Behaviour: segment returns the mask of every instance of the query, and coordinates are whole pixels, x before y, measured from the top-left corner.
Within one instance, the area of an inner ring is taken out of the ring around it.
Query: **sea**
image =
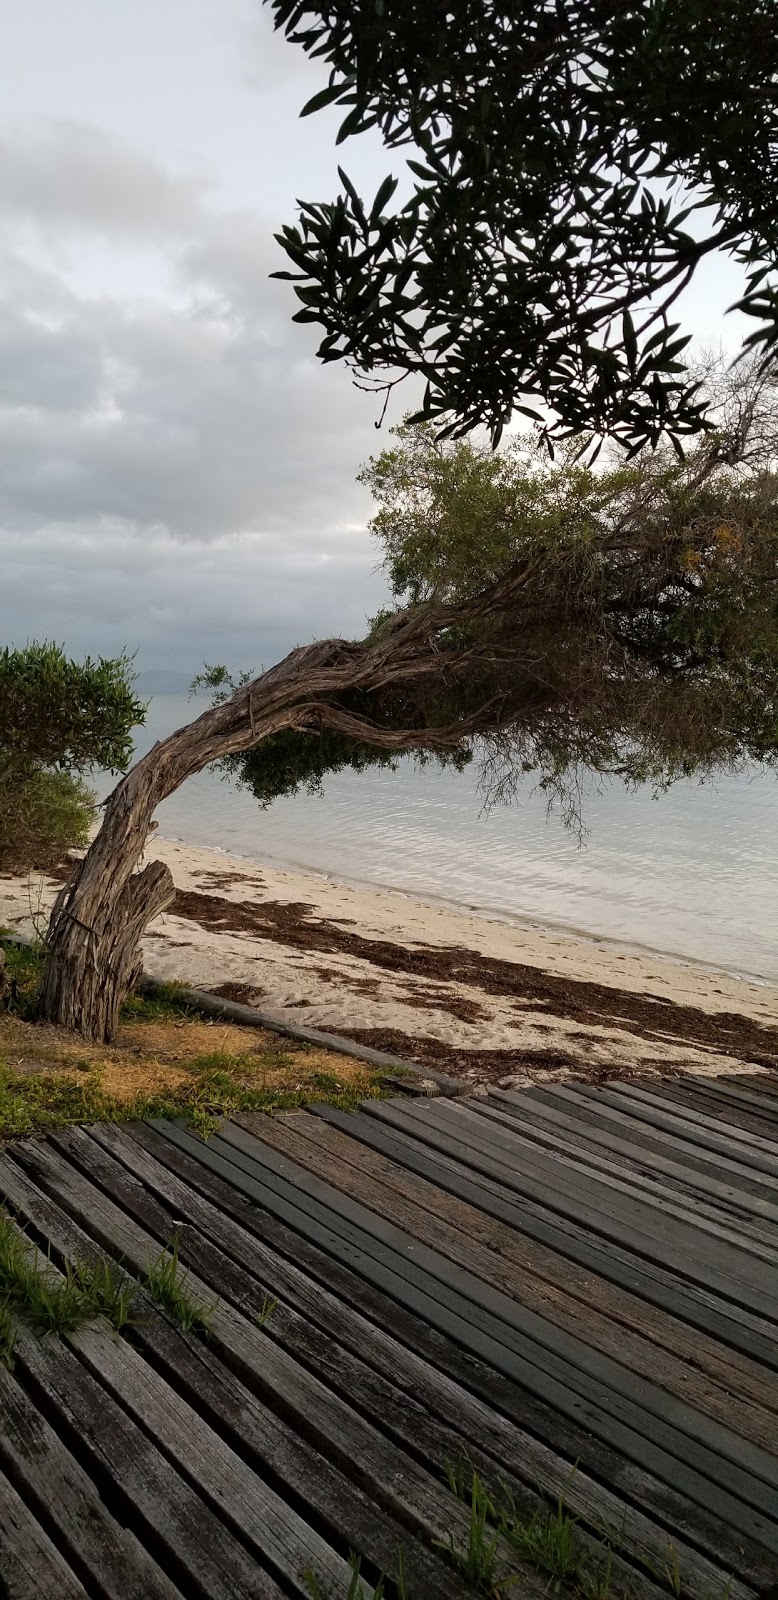
[[[251,795],[209,770],[191,779],[157,809],[161,835],[258,862],[303,869],[344,882],[394,889],[498,918],[559,929],[689,959],[746,977],[778,982],[778,778],[764,770],[703,785],[683,781],[656,798],[647,790],[631,792],[618,782],[591,786],[584,798],[584,838],[570,832],[548,807],[531,774],[516,804],[485,812],[474,769],[462,774],[421,769],[405,758],[396,772],[341,773],[327,780],[322,796],[296,795],[262,810]],[[207,708],[208,702],[177,693],[154,696],[136,746],[136,755]],[[100,779],[100,791],[107,794],[113,780]]]

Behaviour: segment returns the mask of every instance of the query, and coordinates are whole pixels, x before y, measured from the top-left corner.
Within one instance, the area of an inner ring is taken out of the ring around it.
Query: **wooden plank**
[[[730,1104],[735,1106],[742,1105],[755,1110],[766,1117],[772,1127],[778,1128],[778,1096],[765,1087],[762,1079],[720,1077],[699,1079],[690,1075],[671,1080],[671,1085],[685,1091],[697,1091],[698,1086],[712,1102],[718,1102],[723,1108]],[[761,1086],[755,1089],[757,1083]]]
[[[466,1538],[470,1519],[462,1506],[428,1473],[296,1361],[244,1315],[221,1299],[212,1312],[212,1345],[240,1377],[295,1419],[295,1426],[348,1472],[358,1472],[361,1484],[412,1527],[423,1532],[428,1539]],[[158,1205],[159,1231],[156,1239],[137,1224],[57,1151],[51,1144],[20,1147],[14,1158],[86,1227],[103,1248],[119,1254],[140,1273],[159,1252],[159,1239],[170,1239],[173,1218]],[[208,1277],[191,1274],[190,1293],[206,1303],[222,1290],[231,1263],[211,1244],[201,1263]],[[151,1404],[150,1394],[138,1383],[137,1392],[130,1385],[123,1399],[128,1406]],[[56,1136],[57,1145],[74,1149],[88,1137],[75,1128]],[[184,1231],[180,1245],[182,1261],[188,1261],[194,1244]],[[87,1157],[91,1167],[96,1167],[100,1152],[94,1144]],[[110,1178],[119,1184],[121,1172],[114,1161]],[[164,1436],[164,1418],[160,1411],[161,1442],[168,1449]],[[260,1309],[255,1287],[252,1314]],[[181,1460],[191,1461],[192,1444]]]
[[[304,1503],[318,1524],[329,1528],[335,1538],[391,1576],[397,1576],[398,1551],[403,1550],[405,1574],[413,1592],[422,1592],[432,1600],[464,1600],[466,1592],[449,1566],[414,1538],[408,1529],[378,1505],[322,1454],[315,1450],[229,1371],[210,1348],[197,1338],[183,1335],[160,1312],[141,1288],[135,1295],[133,1339],[184,1396],[228,1439],[259,1462],[262,1469],[284,1484],[285,1490]],[[100,1254],[84,1230],[21,1173],[10,1197],[18,1214],[46,1236],[54,1253],[64,1259],[87,1260]],[[447,1439],[433,1461],[436,1471],[443,1459],[456,1458],[456,1436],[447,1429]],[[159,1592],[150,1585],[138,1595],[149,1600]],[[117,1590],[121,1598],[135,1592],[125,1585]],[[64,1476],[57,1465],[56,1483]],[[164,1594],[177,1594],[170,1585]],[[285,1311],[276,1307],[279,1320]],[[7,1165],[3,1181],[9,1181]]]
[[[421,1177],[357,1139],[354,1134],[306,1111],[270,1119],[270,1129],[290,1127],[338,1160],[374,1177],[384,1190],[395,1193],[458,1228],[485,1253],[508,1260],[582,1303],[602,1310],[617,1323],[639,1333],[659,1350],[668,1350],[759,1410],[778,1411],[778,1378],[729,1347],[632,1293],[612,1284],[544,1244],[538,1243]],[[251,1117],[237,1120],[251,1123]]]
[[[778,1323],[778,1297],[766,1293],[745,1252],[734,1260],[732,1250],[719,1246],[697,1230],[677,1224],[659,1230],[653,1210],[637,1201],[628,1208],[625,1197],[610,1193],[605,1186],[582,1181],[580,1175],[564,1164],[539,1161],[529,1145],[520,1165],[503,1159],[489,1139],[474,1137],[469,1126],[454,1128],[431,1119],[411,1117],[412,1105],[399,1109],[391,1102],[371,1102],[363,1108],[369,1115],[401,1132],[405,1130],[512,1191],[527,1194],[633,1252],[670,1268],[679,1277],[702,1285],[735,1305],[742,1304],[766,1320]]]
[[[748,1184],[752,1186],[751,1192],[760,1192],[774,1199],[776,1191],[775,1180],[769,1175],[740,1160],[741,1145],[736,1149],[729,1142],[727,1156],[697,1139],[684,1137],[679,1130],[670,1131],[658,1127],[655,1117],[649,1120],[639,1114],[634,1103],[606,1097],[606,1090],[595,1098],[585,1084],[573,1090],[561,1084],[547,1084],[531,1092],[551,1106],[564,1104],[583,1124],[617,1129],[625,1137],[651,1143],[652,1148],[664,1149],[678,1159],[716,1163],[721,1175],[736,1186]],[[690,1123],[689,1134],[694,1131]]]
[[[717,1138],[724,1138],[730,1145],[730,1154],[745,1161],[746,1152],[763,1153],[774,1162],[778,1173],[778,1142],[739,1128],[731,1123],[722,1129],[720,1120],[690,1107],[681,1110],[666,1100],[665,1095],[636,1084],[626,1083],[611,1087],[612,1091],[632,1105],[642,1106],[649,1110],[667,1114],[674,1120],[712,1134]],[[690,1137],[685,1128],[681,1137]]]
[[[616,1361],[725,1426],[741,1440],[748,1440],[769,1452],[776,1449],[776,1418],[755,1405],[745,1403],[680,1357],[667,1344],[659,1349],[626,1321],[612,1321],[594,1292],[584,1304],[570,1295],[564,1285],[543,1279],[514,1259],[503,1257],[495,1248],[483,1249],[483,1238],[471,1239],[467,1233],[468,1216],[445,1217],[419,1204],[395,1175],[366,1170],[358,1155],[363,1148],[341,1137],[313,1118],[300,1116],[294,1125],[289,1118],[263,1118],[256,1135],[276,1149],[468,1271]],[[778,1408],[778,1385],[773,1399]]]
[[[231,1600],[237,1596],[253,1600],[281,1600],[281,1591],[170,1463],[99,1383],[93,1382],[72,1350],[60,1339],[42,1343],[22,1329],[17,1347],[17,1362],[26,1385],[56,1425],[57,1432],[86,1463],[101,1488],[123,1506],[137,1533],[169,1568],[184,1593],[202,1600]]]
[[[5,1600],[88,1600],[87,1592],[7,1478],[0,1471],[0,1592]]]
[[[733,1392],[732,1354],[722,1345],[716,1351],[720,1382],[708,1371],[698,1371],[701,1338],[679,1324],[669,1331],[665,1317],[658,1343],[641,1335],[646,1306],[633,1298],[619,1308],[622,1317],[612,1320],[613,1298],[601,1278],[590,1278],[577,1298],[572,1298],[570,1281],[576,1271],[558,1257],[540,1273],[533,1250],[515,1250],[515,1236],[486,1220],[479,1212],[450,1200],[436,1206],[419,1179],[409,1178],[400,1167],[383,1161],[310,1115],[300,1114],[294,1118],[262,1118],[257,1136],[361,1203],[498,1289],[627,1366],[766,1450],[776,1451],[776,1421],[763,1411],[765,1393],[778,1411],[778,1384],[759,1383],[759,1403],[740,1402]],[[647,1319],[652,1331],[664,1318]]]
[[[676,1141],[698,1146],[717,1154],[730,1172],[742,1171],[743,1167],[762,1174],[762,1179],[778,1189],[778,1158],[737,1141],[735,1157],[733,1153],[733,1142],[729,1136],[653,1106],[640,1099],[606,1088],[591,1090],[585,1086],[575,1091],[564,1089],[565,1099],[574,1094],[578,1098],[593,1102],[600,1107],[610,1107],[628,1117],[634,1125],[647,1124],[653,1129],[659,1130]]]
[[[735,1099],[728,1096],[715,1095],[703,1089],[690,1088],[675,1079],[663,1087],[663,1098],[680,1106],[690,1106],[704,1112],[729,1126],[734,1125],[766,1138],[775,1139],[778,1134],[778,1114],[771,1115],[739,1097]]]
[[[177,1391],[173,1390],[159,1373],[125,1342],[113,1339],[108,1331],[97,1327],[79,1329],[67,1335],[67,1341],[91,1372],[148,1432],[172,1462],[181,1469],[204,1499],[214,1505],[223,1519],[295,1594],[310,1594],[303,1575],[307,1571],[316,1573],[323,1586],[346,1593],[352,1575],[347,1561],[243,1460]]]
[[[655,1183],[638,1189],[629,1169],[605,1170],[601,1162],[595,1167],[589,1152],[568,1154],[558,1150],[540,1150],[536,1138],[494,1118],[485,1118],[464,1102],[441,1104],[441,1115],[429,1118],[432,1123],[460,1138],[466,1128],[466,1139],[487,1155],[495,1154],[501,1161],[542,1172],[563,1167],[565,1186],[594,1197],[595,1203],[602,1203],[603,1195],[619,1196],[608,1203],[653,1233],[661,1216],[661,1233],[687,1253],[692,1247],[695,1255],[705,1252],[708,1260],[714,1262],[719,1276],[735,1276],[737,1281],[764,1283],[765,1273],[759,1262],[768,1262],[778,1269],[778,1249],[774,1243],[775,1235],[765,1237],[725,1213],[702,1215],[702,1206],[691,1204],[687,1197],[672,1196]]]
[[[591,1428],[620,1439],[620,1448],[655,1464],[668,1481],[678,1483],[693,1497],[723,1495],[718,1501],[722,1516],[739,1519],[745,1511],[744,1525],[764,1532],[763,1519],[774,1510],[778,1476],[778,1462],[619,1365],[449,1262],[428,1247],[411,1241],[397,1229],[279,1155],[239,1128],[228,1123],[202,1147],[208,1160],[214,1147],[227,1147],[238,1169],[256,1179],[258,1169],[265,1174],[261,1180],[277,1193],[290,1195],[314,1222],[322,1219],[374,1260],[388,1263],[404,1281],[426,1293],[461,1320],[468,1338],[473,1328],[498,1341],[497,1360],[531,1364],[525,1379],[543,1389],[554,1383],[569,1405],[570,1395],[583,1397],[589,1407]],[[726,1492],[733,1479],[731,1462],[739,1466],[734,1497]],[[778,1553],[778,1526],[773,1535]]]
[[[289,1228],[181,1148],[146,1125],[134,1126],[131,1140],[154,1159],[154,1166],[143,1170],[144,1181],[157,1188],[159,1167],[176,1186],[164,1189],[177,1216],[190,1217],[203,1232],[216,1229],[216,1238],[268,1288],[302,1309],[325,1333],[350,1345],[420,1398],[430,1411],[446,1420],[455,1417],[476,1463],[483,1448],[505,1469],[555,1500],[563,1495],[572,1512],[595,1528],[618,1528],[622,1548],[655,1571],[666,1560],[668,1524],[691,1585],[697,1583],[702,1600],[720,1591],[701,1551],[759,1588],[774,1573],[774,1559],[635,1465],[528,1393],[352,1271],[350,1267]],[[193,1196],[213,1198],[210,1212],[193,1207]],[[102,1128],[99,1137],[123,1140],[120,1131]],[[591,1467],[599,1481],[591,1485],[585,1467]],[[368,1119],[350,1118],[356,1128]],[[563,1436],[568,1455],[560,1457]],[[661,1527],[649,1520],[656,1511]],[[260,1255],[244,1255],[247,1248]]]
[[[755,1185],[748,1191],[711,1177],[714,1166],[680,1163],[635,1140],[624,1139],[610,1129],[587,1124],[584,1128],[576,1117],[533,1096],[514,1091],[493,1091],[487,1100],[472,1103],[480,1117],[508,1128],[514,1127],[524,1137],[580,1158],[583,1153],[588,1167],[620,1175],[631,1188],[647,1191],[656,1198],[667,1197],[682,1215],[702,1216],[769,1244],[775,1237],[778,1209]]]
[[[741,1306],[737,1306],[698,1285],[679,1280],[663,1265],[643,1258],[614,1242],[598,1239],[580,1223],[554,1212],[549,1206],[518,1191],[508,1192],[502,1185],[429,1144],[366,1115],[353,1116],[326,1105],[311,1106],[312,1114],[345,1130],[354,1138],[435,1184],[444,1194],[462,1198],[521,1234],[555,1250],[568,1259],[688,1322],[691,1326],[711,1333],[735,1350],[773,1370],[778,1369],[778,1340],[774,1327]]]
[[[10,1372],[0,1367],[0,1412],[3,1420],[0,1432],[0,1463],[49,1532],[76,1572],[98,1588],[104,1600],[181,1600],[180,1592],[161,1571],[130,1530],[121,1526],[108,1510],[92,1480],[67,1449]]]

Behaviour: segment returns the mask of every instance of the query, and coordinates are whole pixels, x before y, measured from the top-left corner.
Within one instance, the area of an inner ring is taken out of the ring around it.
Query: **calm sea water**
[[[337,878],[391,887],[520,920],[554,925],[679,955],[740,972],[778,980],[778,781],[770,775],[721,780],[716,787],[680,784],[656,801],[648,793],[630,794],[617,783],[589,797],[584,815],[589,834],[582,848],[554,817],[547,822],[544,796],[532,793],[532,779],[519,805],[482,815],[474,776],[417,771],[407,762],[398,773],[341,774],[328,782],[323,796],[280,800],[264,813],[249,796],[207,772],[190,781],[157,812],[161,834],[256,860],[303,867]],[[181,695],[156,696],[138,742],[138,754],[206,707]]]

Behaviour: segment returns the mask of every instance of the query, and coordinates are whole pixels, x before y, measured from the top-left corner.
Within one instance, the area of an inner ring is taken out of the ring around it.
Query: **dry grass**
[[[185,1115],[204,1133],[222,1116],[236,1111],[285,1109],[319,1099],[349,1105],[379,1091],[374,1074],[353,1058],[314,1048],[263,1030],[226,1024],[189,1013],[173,994],[148,1000],[133,997],[111,1046],[93,1045],[52,1027],[33,1023],[23,1014],[33,977],[30,956],[18,964],[20,987],[16,1009],[0,1013],[0,1139],[23,1135],[72,1122],[118,1120],[147,1115]]]

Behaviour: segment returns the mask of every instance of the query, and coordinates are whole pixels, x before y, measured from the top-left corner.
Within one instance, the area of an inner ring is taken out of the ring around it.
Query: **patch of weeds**
[[[520,1518],[506,1486],[500,1485],[499,1498],[492,1497],[466,1457],[445,1465],[444,1472],[451,1491],[459,1500],[470,1504],[470,1531],[468,1552],[457,1551],[451,1535],[447,1544],[441,1546],[465,1579],[479,1589],[494,1592],[493,1576],[497,1553],[497,1539],[501,1534],[510,1543],[520,1561],[546,1576],[548,1593],[575,1597],[579,1600],[615,1600],[613,1585],[613,1552],[607,1540],[593,1548],[580,1539],[576,1519],[569,1516],[562,1496],[554,1509],[542,1503],[529,1519]]]
[[[437,1547],[445,1553],[464,1581],[482,1593],[490,1594],[494,1587],[494,1578],[500,1529],[497,1525],[498,1513],[483,1481],[473,1471],[469,1495],[470,1516],[466,1546],[462,1547],[450,1532],[447,1541],[435,1541]],[[458,1494],[458,1488],[453,1491],[467,1503],[467,1496]]]
[[[148,993],[131,993],[122,1005],[121,1020],[152,1023],[198,1018],[199,1014],[184,999],[186,989],[184,985],[176,982],[166,982]]]
[[[349,1562],[352,1574],[348,1587],[344,1592],[343,1600],[366,1600],[366,1592],[361,1576],[361,1559],[352,1553]],[[302,1579],[312,1600],[336,1600],[330,1583],[324,1590],[317,1575],[309,1568],[302,1573]],[[397,1600],[411,1600],[408,1586],[402,1549],[398,1554],[398,1570],[394,1585]],[[374,1600],[385,1600],[386,1592],[386,1577],[381,1573],[373,1589]]]
[[[561,1499],[554,1511],[546,1506],[541,1506],[528,1522],[521,1523],[511,1514],[504,1517],[503,1525],[506,1536],[524,1560],[548,1575],[555,1591],[563,1584],[571,1585],[580,1578],[583,1555],[575,1521],[569,1516]]]
[[[103,1256],[89,1262],[79,1262],[67,1270],[84,1298],[84,1304],[89,1307],[91,1316],[104,1316],[118,1333],[133,1323],[133,1309],[137,1288],[116,1265]]]
[[[7,1009],[11,1014],[26,1019],[31,1015],[41,973],[44,955],[43,944],[21,945],[0,936],[0,942],[6,958],[6,974],[12,986],[12,992],[8,998]]]
[[[267,1291],[263,1291],[263,1297],[261,1306],[254,1319],[256,1324],[259,1328],[263,1328],[269,1320],[276,1308],[278,1303],[277,1298],[271,1297]]]
[[[11,1311],[10,1307],[6,1301],[0,1299],[0,1365],[8,1370],[12,1370],[14,1362],[14,1352],[16,1340],[16,1322]]]
[[[6,1324],[13,1316],[41,1334],[61,1334],[72,1331],[103,1314],[117,1329],[129,1322],[131,1294],[129,1288],[120,1282],[110,1261],[98,1260],[92,1265],[67,1265],[63,1276],[54,1272],[23,1233],[18,1230],[7,1216],[0,1216],[0,1307],[6,1313]],[[4,1339],[0,1328],[0,1348]]]
[[[188,1292],[189,1273],[181,1267],[179,1260],[179,1239],[176,1233],[168,1249],[163,1249],[148,1268],[143,1281],[144,1286],[151,1297],[160,1307],[167,1311],[184,1333],[196,1333],[208,1338],[212,1330],[212,1317],[217,1301],[208,1306],[195,1300]]]

